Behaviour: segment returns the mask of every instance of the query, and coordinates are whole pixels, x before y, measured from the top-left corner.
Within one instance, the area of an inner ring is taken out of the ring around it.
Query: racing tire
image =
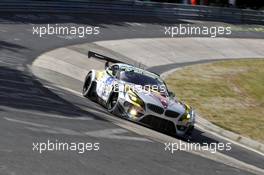
[[[116,93],[113,93],[111,94],[107,103],[107,110],[111,113],[118,116],[122,115],[120,113],[118,101],[118,96],[119,94],[115,92]]]
[[[82,92],[83,96],[93,100],[95,100],[96,96],[95,93],[96,95],[96,84],[93,80],[92,82],[92,75],[91,73],[87,73],[89,74],[87,75],[84,83]]]

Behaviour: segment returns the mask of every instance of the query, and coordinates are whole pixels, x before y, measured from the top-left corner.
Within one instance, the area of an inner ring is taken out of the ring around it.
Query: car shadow
[[[204,132],[196,128],[194,128],[191,135],[189,136],[178,136],[174,133],[168,132],[158,129],[148,126],[149,125],[138,123],[141,125],[148,128],[161,133],[166,135],[177,139],[182,141],[187,142],[191,144],[200,144],[201,146],[205,145],[209,145],[213,143],[219,143],[219,141],[211,137],[207,136],[208,135]]]
[[[39,81],[35,80],[33,76],[29,73],[25,71],[21,71],[13,68],[0,66],[0,111],[4,111],[7,109],[35,111],[44,112],[42,113],[49,114],[62,115],[62,116],[74,118],[75,117],[87,117],[87,118],[91,117],[98,120],[105,120],[97,115],[91,112],[85,111],[77,106],[67,101],[51,91],[47,88],[42,85]]]

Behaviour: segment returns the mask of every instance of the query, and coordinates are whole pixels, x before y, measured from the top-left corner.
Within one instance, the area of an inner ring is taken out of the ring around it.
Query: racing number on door
[[[112,77],[107,77],[102,83],[102,97],[104,100],[108,99],[108,95],[109,97],[111,90],[112,92],[112,87],[114,80],[114,78]]]

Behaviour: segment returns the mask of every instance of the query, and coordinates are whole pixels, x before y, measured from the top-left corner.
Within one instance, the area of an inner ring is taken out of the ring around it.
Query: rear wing
[[[121,63],[129,65],[136,67],[137,66],[126,63],[110,57],[91,51],[88,51],[88,58],[94,57],[95,58],[106,61],[105,66],[105,68],[109,66],[109,62],[114,63]],[[150,72],[158,76],[160,76],[159,74],[152,72]],[[138,67],[139,68],[140,68],[140,66]]]
[[[92,51],[88,51],[88,58],[89,58],[93,57],[98,59],[108,61],[106,62],[119,63],[125,63],[123,62],[122,62],[116,59],[106,56],[103,55]]]

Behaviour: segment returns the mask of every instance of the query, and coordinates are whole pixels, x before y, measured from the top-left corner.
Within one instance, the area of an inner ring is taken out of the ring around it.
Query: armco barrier
[[[211,20],[218,21],[239,23],[260,24],[264,24],[264,12],[260,11],[241,9],[217,7],[205,6],[195,6],[179,4],[159,3],[138,1],[120,0],[75,0],[39,1],[41,0],[2,0],[0,3],[0,12],[29,12],[46,13],[44,12],[53,13],[98,13],[96,14],[109,13],[119,15],[135,15],[154,16],[166,18],[196,19],[201,20]]]

